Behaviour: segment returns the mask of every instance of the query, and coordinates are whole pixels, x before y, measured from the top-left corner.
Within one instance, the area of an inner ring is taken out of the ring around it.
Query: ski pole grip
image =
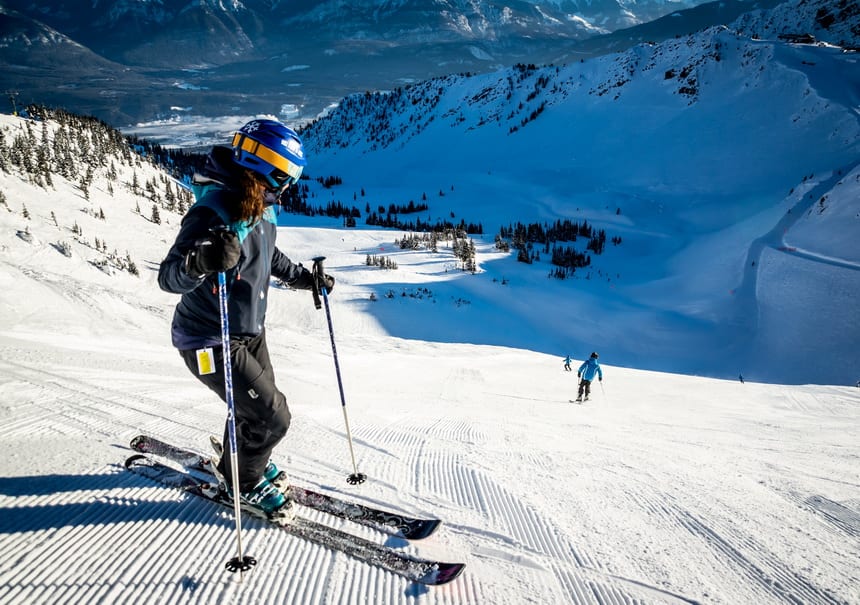
[[[315,307],[318,311],[323,306],[320,298],[320,289],[319,285],[321,276],[324,276],[323,262],[326,258],[322,256],[312,258],[314,264],[312,269],[313,283],[312,291],[314,300]]]

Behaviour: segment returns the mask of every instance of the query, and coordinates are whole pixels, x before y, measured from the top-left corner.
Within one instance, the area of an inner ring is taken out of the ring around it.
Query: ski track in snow
[[[831,526],[833,531],[853,537],[860,537],[860,514],[840,503],[820,495],[808,495],[791,492],[788,497],[802,507],[818,515]]]
[[[783,602],[792,603],[805,602],[837,604],[841,602],[789,569],[763,546],[754,540],[727,527],[717,528],[713,520],[706,522],[691,512],[683,509],[666,498],[655,501],[643,497],[641,492],[631,492],[630,497],[637,500],[651,512],[650,518],[670,524],[676,524],[687,530],[697,539],[707,544],[722,565],[726,565],[747,576],[753,587],[769,593]]]
[[[283,573],[247,574],[240,596],[232,577],[218,571],[220,561],[226,562],[233,554],[233,519],[217,507],[128,474],[117,464],[74,479],[56,475],[0,479],[0,538],[2,542],[0,603],[93,603],[136,602],[155,592],[161,602],[180,603],[286,602],[307,603],[366,603],[366,595],[381,595],[372,602],[399,603],[408,594],[435,603],[481,602],[480,588],[472,582],[461,582],[447,589],[404,588],[408,582],[300,539],[286,539],[260,520],[243,518],[246,552],[265,552],[260,558]],[[164,401],[141,392],[130,395],[127,389],[103,387],[104,368],[92,372],[93,383],[86,381],[87,370],[52,362],[53,372],[11,360],[27,355],[3,354],[1,393],[14,389],[18,399],[29,403],[15,406],[14,420],[6,424],[4,435],[9,439],[35,441],[41,438],[78,438],[88,436],[110,441],[117,435],[132,435],[142,429],[157,434],[169,432],[174,440],[201,443],[201,425],[217,426],[223,422],[221,406],[211,405],[211,423],[201,422],[201,409],[172,407],[160,415]],[[311,512],[309,516],[364,536],[387,540],[389,535],[325,518],[322,514]],[[331,577],[348,578],[351,585],[341,600],[339,582],[332,588]],[[39,570],[63,569],[65,573],[44,583]],[[188,547],[193,544],[196,564],[188,568]],[[132,452],[117,449],[117,461]],[[55,491],[69,485],[78,486],[58,495]],[[116,384],[129,385],[129,376]]]
[[[467,573],[450,585],[429,590],[304,541],[285,537],[258,520],[243,518],[246,550],[261,559],[270,572],[248,574],[241,588],[218,568],[233,555],[233,522],[229,514],[209,504],[153,484],[123,471],[118,463],[129,453],[123,440],[140,431],[162,434],[177,442],[201,444],[224,419],[219,404],[201,400],[174,367],[156,387],[134,368],[115,368],[110,355],[96,352],[67,360],[64,350],[39,346],[39,360],[19,341],[4,339],[0,389],[7,438],[15,447],[35,442],[21,456],[30,456],[41,441],[91,440],[117,461],[76,476],[56,475],[49,461],[35,465],[48,472],[0,479],[0,578],[0,603],[134,602],[155,594],[160,601],[175,603],[369,603],[400,603],[413,598],[425,603],[503,603],[506,586],[484,581],[482,570],[494,570],[520,585],[533,586],[536,602],[612,605],[706,603],[710,593],[685,595],[670,583],[644,582],[651,572],[607,557],[603,549],[569,532],[571,511],[552,511],[531,496],[524,474],[551,475],[564,458],[497,442],[514,421],[503,414],[492,419],[440,417],[414,419],[405,414],[385,424],[357,423],[355,438],[362,446],[359,462],[374,467],[376,491],[354,498],[454,518],[430,539],[412,546],[381,532],[311,513],[311,517],[369,538],[403,546],[408,552],[451,559],[451,553],[469,553]],[[664,481],[649,473],[651,452],[633,436],[625,441],[619,462],[593,477],[611,487],[612,506],[587,509],[592,519],[575,517],[574,526],[613,528],[620,513],[641,515],[662,534],[688,536],[673,542],[688,544],[676,557],[721,569],[725,581],[759,603],[848,603],[781,559],[762,542],[728,521],[726,509],[714,514],[690,485],[670,494],[661,487]],[[833,537],[858,542],[860,515],[843,503],[819,494],[783,491],[779,497],[818,520]],[[579,458],[577,467],[588,473],[592,461],[621,446],[589,441],[588,430],[601,424],[604,411],[595,404],[592,408],[565,407],[581,415],[575,451],[558,454]],[[335,451],[344,446],[342,432],[301,419],[297,451]],[[816,414],[824,407],[838,415],[840,406],[807,395],[793,394],[785,399],[793,413]],[[486,452],[501,449],[509,461],[508,474],[494,474],[481,462]],[[514,409],[527,413],[532,405],[565,405],[527,402]],[[177,396],[189,405],[163,405]],[[692,434],[686,440],[694,447],[700,438]],[[398,503],[400,492],[416,496]]]
[[[159,293],[150,266],[140,278],[108,278],[84,261],[67,275],[50,270],[59,262],[50,248],[37,263],[14,244],[0,247],[21,262],[0,261],[0,283],[8,288],[0,330],[0,416],[4,453],[0,486],[0,605],[157,602],[184,604],[476,604],[517,603],[591,605],[707,604],[828,605],[860,603],[860,490],[857,469],[858,390],[846,387],[765,385],[711,380],[606,367],[607,380],[585,406],[569,405],[577,380],[560,369],[560,358],[515,349],[403,340],[378,331],[351,284],[366,279],[353,245],[334,229],[288,230],[289,236],[303,238],[303,248],[333,251],[330,265],[344,275],[334,310],[350,406],[357,467],[371,478],[363,486],[347,486],[346,434],[332,374],[323,316],[309,309],[308,299],[275,289],[269,324],[273,363],[294,415],[291,430],[274,455],[298,482],[367,504],[417,515],[437,515],[445,522],[436,534],[412,545],[390,534],[309,512],[310,518],[419,556],[467,563],[465,573],[451,584],[429,589],[272,528],[260,519],[242,518],[244,550],[261,562],[240,584],[222,568],[235,554],[235,526],[229,511],[156,484],[121,468],[130,437],[143,431],[205,452],[209,435],[222,431],[224,405],[191,378],[168,341],[172,299]],[[744,315],[754,319],[764,278],[762,256],[855,271],[857,265],[804,250],[785,251],[786,232],[813,201],[836,181],[829,176],[772,229],[751,243],[739,295]],[[63,225],[80,215],[77,202],[64,213],[56,204]],[[164,243],[149,237],[147,258],[157,258]],[[398,310],[411,323],[409,303]],[[611,339],[599,330],[586,338]]]
[[[130,403],[126,391],[93,385],[72,376],[81,374],[81,370],[73,370],[71,377],[48,371],[49,381],[45,381],[46,371],[3,360],[3,371],[5,375],[17,381],[16,389],[30,388],[36,391],[32,396],[32,417],[21,417],[5,426],[9,437],[34,435],[35,430],[55,430],[56,424],[48,421],[59,416],[63,418],[63,431],[67,436],[73,432],[84,435],[94,432],[104,435],[114,435],[118,426],[126,425],[129,431],[140,425],[141,416],[149,416],[157,420],[169,420],[157,412],[160,406],[158,399],[139,394]],[[170,425],[179,424],[190,428],[198,425],[200,416],[197,412],[185,414],[171,410]]]
[[[429,493],[434,501],[450,502],[452,508],[474,511],[488,525],[472,527],[458,526],[459,533],[474,532],[492,536],[500,543],[493,549],[476,549],[481,557],[502,564],[506,562],[553,573],[558,581],[560,602],[581,603],[630,603],[647,602],[649,597],[672,603],[697,603],[666,590],[607,572],[600,561],[578,548],[548,519],[544,518],[519,497],[484,473],[471,467],[462,456],[450,455],[450,448],[433,449],[427,442],[440,440],[478,446],[483,445],[487,437],[472,424],[441,420],[430,427],[385,427],[387,435],[400,435],[399,447],[417,468],[415,490],[419,493]],[[747,576],[754,591],[762,590],[780,602],[837,603],[841,602],[790,570],[749,537],[737,534],[727,538],[691,513],[678,507],[663,493],[653,502],[631,489],[625,496],[647,513],[653,521],[682,528],[706,544],[716,558],[736,573]],[[550,461],[527,452],[524,458],[535,467],[551,468]],[[384,440],[384,435],[366,434],[365,438],[371,442]],[[645,602],[637,596],[645,594]]]

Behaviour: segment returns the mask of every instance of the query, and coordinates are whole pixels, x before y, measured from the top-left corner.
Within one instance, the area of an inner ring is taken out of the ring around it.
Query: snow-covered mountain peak
[[[856,234],[856,220],[840,224],[840,217],[857,215],[856,203],[828,192],[847,176],[856,174],[860,143],[856,96],[860,79],[853,54],[831,44],[796,44],[780,38],[752,38],[731,24],[656,44],[645,43],[619,54],[558,66],[519,65],[488,74],[446,76],[391,91],[352,95],[303,131],[313,166],[344,177],[344,195],[360,189],[382,204],[401,203],[430,192],[457,191],[431,203],[431,216],[450,214],[495,230],[511,223],[584,216],[627,242],[617,248],[622,257],[634,250],[644,264],[636,268],[604,258],[593,259],[595,268],[614,276],[612,288],[636,308],[645,294],[654,306],[689,314],[705,322],[727,320],[752,330],[765,325],[768,336],[743,345],[734,336],[710,347],[733,352],[726,358],[742,365],[779,359],[782,370],[795,375],[809,366],[786,350],[774,354],[768,339],[787,336],[773,327],[788,307],[799,331],[789,342],[804,342],[805,352],[818,349],[801,336],[821,305],[841,309],[851,307],[845,293],[860,290],[854,265],[856,254],[845,247]],[[829,293],[789,305],[756,304],[751,288],[786,280],[806,262],[784,257],[797,252],[792,237],[809,242],[808,228],[818,233],[827,228],[839,233],[806,250],[806,259],[826,265],[816,291]],[[856,321],[842,318],[852,336],[839,329],[828,329],[833,340],[821,345],[820,356],[837,340],[845,352],[860,332]],[[696,303],[679,303],[657,284],[664,280],[676,297],[682,291],[696,299]],[[666,261],[691,273],[669,277],[657,268]],[[811,205],[824,198],[824,213],[816,219]],[[841,211],[825,203],[836,198]],[[769,260],[767,250],[782,253]],[[810,23],[798,17],[796,27]],[[759,23],[772,19],[762,12]]]
[[[816,40],[845,47],[860,48],[860,9],[854,0],[789,0],[768,11],[753,11],[741,17],[733,24],[733,28],[747,36],[762,39],[772,39],[786,35],[791,39],[796,36],[810,35]]]

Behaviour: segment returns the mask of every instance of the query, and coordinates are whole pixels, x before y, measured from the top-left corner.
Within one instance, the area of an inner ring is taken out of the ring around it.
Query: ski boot
[[[271,515],[282,509],[287,502],[286,497],[267,479],[264,476],[251,490],[239,492],[240,497],[243,502],[260,509],[268,515]]]
[[[286,472],[278,468],[274,462],[270,460],[264,470],[263,476],[276,487],[280,490],[286,489],[289,485],[289,481]]]
[[[244,508],[249,509],[259,515],[260,513],[270,520],[285,521],[291,520],[294,515],[291,501],[267,479],[263,477],[251,490],[239,492],[240,501]],[[220,485],[230,499],[233,500],[233,489],[225,484]]]

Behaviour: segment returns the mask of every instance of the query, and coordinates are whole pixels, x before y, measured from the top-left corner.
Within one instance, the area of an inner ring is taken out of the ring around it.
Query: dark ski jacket
[[[262,219],[254,224],[231,221],[228,209],[240,193],[239,178],[242,169],[233,163],[229,147],[214,147],[207,160],[205,168],[195,176],[194,191],[196,202],[186,213],[175,241],[159,268],[158,283],[164,291],[183,295],[176,307],[172,323],[172,342],[180,351],[221,345],[220,307],[217,274],[201,278],[190,277],[185,270],[185,257],[198,241],[210,234],[212,230],[226,227],[237,234],[241,247],[240,259],[236,267],[226,272],[230,336],[259,336],[264,327],[270,277],[274,276],[290,283],[307,271],[301,264],[295,264],[275,246],[277,232],[275,214],[271,206],[267,208]]]
[[[602,370],[597,360],[593,358],[588,359],[582,363],[578,370],[578,374],[581,374],[582,378],[590,382],[594,379],[595,375],[598,375],[602,381]]]

